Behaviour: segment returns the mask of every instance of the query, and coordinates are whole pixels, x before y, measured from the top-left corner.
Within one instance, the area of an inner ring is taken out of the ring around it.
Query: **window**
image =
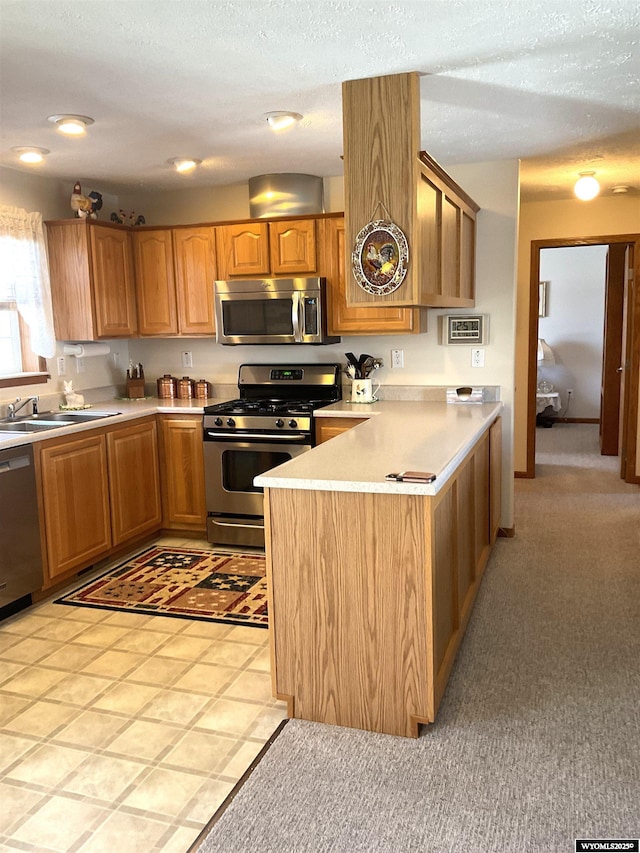
[[[55,349],[49,280],[41,215],[10,207],[0,207],[0,387],[19,384],[29,384],[46,381],[46,358],[55,355]]]

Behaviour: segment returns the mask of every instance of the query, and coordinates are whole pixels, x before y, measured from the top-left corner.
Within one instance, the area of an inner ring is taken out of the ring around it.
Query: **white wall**
[[[631,193],[599,197],[589,202],[582,202],[576,199],[559,201],[522,203],[520,210],[518,253],[518,283],[516,333],[516,386],[515,409],[514,458],[516,472],[525,472],[527,467],[528,366],[529,310],[531,241],[550,239],[576,239],[595,236],[608,236],[639,233],[640,229],[640,199],[637,193]],[[639,410],[638,442],[640,450],[640,414]],[[640,452],[637,460],[640,467]]]
[[[189,189],[187,176],[186,176],[186,185],[184,189],[162,192],[144,193],[138,192],[120,196],[119,206],[128,212],[132,210],[144,216],[146,225],[160,225],[191,224],[249,218],[250,214],[248,183],[218,187]],[[344,193],[342,177],[323,178],[325,212],[339,212],[344,210]]]
[[[605,287],[607,246],[584,246],[546,249],[540,251],[540,279],[547,282],[547,316],[539,318],[539,337],[544,338],[554,352],[556,365],[538,368],[538,378],[550,381],[559,392],[564,415],[571,418],[599,419],[600,410],[600,391],[602,364]],[[569,387],[573,392],[569,408],[565,411]]]

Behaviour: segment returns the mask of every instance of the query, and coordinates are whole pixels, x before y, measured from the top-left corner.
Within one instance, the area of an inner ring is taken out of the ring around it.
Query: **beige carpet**
[[[640,830],[640,490],[618,480],[616,463],[597,454],[597,425],[556,425],[550,430],[539,430],[538,478],[516,481],[516,537],[497,541],[436,722],[416,741],[293,720],[285,728],[197,849],[202,852],[340,851],[346,853],[454,853],[562,853],[575,850],[575,839],[639,838]]]

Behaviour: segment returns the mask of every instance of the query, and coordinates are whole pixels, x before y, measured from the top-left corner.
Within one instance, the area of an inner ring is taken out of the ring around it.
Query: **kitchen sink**
[[[17,420],[7,421],[0,421],[0,432],[10,432],[29,433],[58,428],[68,425],[72,425],[73,421],[51,421]]]
[[[80,423],[89,422],[99,419],[111,417],[121,413],[119,412],[83,411],[62,411],[60,412],[45,412],[25,418],[30,422],[41,420],[47,422],[53,421],[62,422]]]
[[[32,433],[85,423],[111,417],[121,413],[117,412],[80,411],[72,411],[68,412],[45,412],[34,415],[21,417],[0,419],[0,432]]]

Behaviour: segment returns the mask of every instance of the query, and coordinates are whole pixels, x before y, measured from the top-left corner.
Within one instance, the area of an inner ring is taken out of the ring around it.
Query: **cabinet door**
[[[249,278],[257,276],[266,276],[270,275],[269,240],[268,222],[249,222],[222,226],[216,228],[216,242],[220,279],[225,280],[231,278]]]
[[[133,270],[128,232],[114,227],[90,226],[96,333],[98,338],[113,338],[134,335],[137,327],[136,318]]]
[[[324,262],[322,273],[327,279],[328,334],[332,335],[414,333],[421,332],[426,325],[426,314],[418,309],[395,307],[348,307],[346,301],[345,272],[345,232],[344,219],[325,219],[320,222],[320,238]]]
[[[176,304],[176,290],[174,278],[172,238],[171,229],[160,229],[151,231],[137,231],[132,236],[133,241],[138,307],[139,330],[141,335],[175,335],[178,330]]]
[[[417,194],[420,246],[418,260],[425,304],[441,307],[473,307],[475,298],[475,247],[477,206],[458,192],[427,164],[421,161]]]
[[[180,417],[160,417],[160,460],[163,513],[163,527],[169,529],[185,529],[197,531],[206,531],[206,515],[202,429],[202,416]]]
[[[78,340],[87,341],[94,340],[96,336],[93,307],[89,256],[90,252],[88,227],[84,221],[70,221],[46,222],[47,245],[55,335],[57,340]]]
[[[69,571],[86,567],[109,550],[111,544],[105,438],[103,434],[87,438],[70,440],[42,447],[40,458],[49,578],[52,579]]]
[[[215,230],[212,226],[186,229],[178,228],[173,230],[173,238],[176,280],[176,292],[178,311],[178,326],[180,334],[215,334],[215,326],[213,295],[213,289],[216,276],[215,251]]]
[[[161,525],[156,422],[154,418],[126,427],[115,429],[107,434],[109,494],[111,501],[111,520],[113,544],[118,545],[127,540],[159,529]]]
[[[271,271],[273,275],[312,273],[317,270],[316,247],[316,224],[314,219],[269,222],[269,236]]]

